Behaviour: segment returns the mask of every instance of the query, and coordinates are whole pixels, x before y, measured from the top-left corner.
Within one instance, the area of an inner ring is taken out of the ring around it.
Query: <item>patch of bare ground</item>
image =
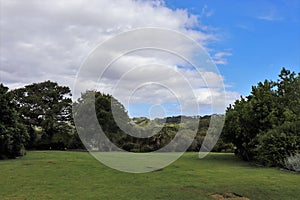
[[[241,195],[234,193],[225,193],[221,194],[215,193],[217,194],[211,194],[210,196],[215,199],[218,200],[251,200],[248,198],[244,197]]]

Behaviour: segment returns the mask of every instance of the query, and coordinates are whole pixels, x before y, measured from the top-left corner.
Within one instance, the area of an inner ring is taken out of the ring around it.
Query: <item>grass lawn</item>
[[[103,165],[93,158],[90,154],[84,152],[34,151],[29,153],[21,159],[0,161],[0,199],[131,199],[214,199],[209,195],[217,193],[225,193],[230,192],[239,194],[250,199],[300,199],[300,175],[287,172],[276,169],[257,167],[237,159],[231,154],[212,154],[200,160],[197,153],[187,153],[174,163],[160,171],[141,174],[133,174],[121,172],[109,168]]]

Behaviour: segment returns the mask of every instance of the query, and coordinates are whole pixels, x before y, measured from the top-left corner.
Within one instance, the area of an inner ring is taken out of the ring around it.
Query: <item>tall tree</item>
[[[31,84],[19,89],[14,90],[11,92],[17,105],[22,118],[27,127],[30,134],[30,140],[28,144],[28,148],[35,148],[37,144],[37,140],[43,147],[44,144],[47,149],[49,146],[64,142],[64,138],[68,137],[68,133],[70,129],[71,112],[71,108],[72,102],[70,97],[71,93],[69,88],[65,86],[59,86],[56,82],[46,81],[44,82]],[[36,129],[40,129],[40,140],[39,140]]]
[[[119,126],[121,124],[123,125],[124,129],[129,127],[124,127],[128,125],[130,120],[125,110],[124,106],[113,97],[111,95],[103,94],[97,91],[87,91],[84,93],[82,93],[80,98],[73,105],[73,111],[74,117],[79,134],[84,143],[87,148],[92,149],[98,149],[102,151],[109,151],[113,150],[111,145],[109,145],[108,140],[103,140],[105,137],[100,138],[101,132],[99,132],[98,121],[101,128],[104,133],[111,142],[120,147],[120,142],[123,141],[124,137],[127,138],[126,134],[121,130]],[[97,124],[91,122],[93,122],[93,113],[95,113],[97,118]],[[114,108],[117,115],[114,116],[113,110]],[[116,118],[120,123],[119,125],[116,122]],[[91,110],[94,108],[96,110]]]

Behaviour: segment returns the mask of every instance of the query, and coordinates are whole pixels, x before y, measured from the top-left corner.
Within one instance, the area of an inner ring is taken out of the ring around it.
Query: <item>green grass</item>
[[[51,151],[43,152],[39,151],[28,152],[27,156],[20,159],[0,161],[0,198],[3,199],[211,199],[210,194],[218,193],[233,192],[242,195],[251,199],[299,199],[300,195],[300,175],[276,169],[257,167],[237,159],[231,154],[212,154],[200,160],[197,153],[187,153],[174,163],[160,171],[141,174],[133,174],[121,172],[109,168],[103,165],[93,158],[90,154],[83,152],[65,152]]]

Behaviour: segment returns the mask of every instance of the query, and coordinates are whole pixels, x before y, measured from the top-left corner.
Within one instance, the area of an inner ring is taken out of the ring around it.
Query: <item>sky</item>
[[[294,0],[265,0],[243,1],[225,0],[227,1],[213,0],[206,1],[196,0],[187,1],[171,0],[166,2],[167,6],[173,9],[177,7],[187,9],[189,13],[199,15],[202,23],[215,30],[215,34],[220,38],[210,47],[217,52],[228,52],[225,66],[218,65],[220,71],[225,78],[225,82],[233,87],[229,90],[237,91],[243,95],[248,95],[251,91],[251,86],[265,79],[269,79],[276,80],[282,67],[285,67],[296,72],[300,72],[300,1]]]
[[[158,1],[142,0],[135,1],[129,0],[88,0],[51,0],[47,1],[29,0],[0,0],[0,81],[11,89],[18,88],[31,83],[51,80],[70,87],[76,100],[78,96],[77,91],[94,87],[102,92],[111,94],[124,104],[130,116],[146,116],[151,118],[182,114],[189,115],[201,115],[224,112],[229,103],[233,103],[240,95],[247,96],[251,91],[251,86],[266,79],[276,80],[281,68],[285,67],[296,72],[300,72],[300,2],[296,0],[283,1],[275,0],[234,1],[230,0],[191,0],[187,1],[175,0]],[[176,51],[197,63],[209,57],[215,67],[191,68],[190,64],[166,51],[142,50],[125,54],[100,76],[104,68],[98,63],[104,63],[105,59],[117,57],[120,47],[134,48],[146,41],[151,41],[155,31],[149,30],[134,37],[125,35],[125,40],[118,40],[118,34],[147,27],[156,27],[181,33],[184,37],[165,31],[156,38],[165,48]],[[185,36],[197,42],[203,49],[198,49]],[[96,63],[91,61],[92,54],[98,51]],[[111,45],[104,50],[100,48],[103,43]],[[200,52],[198,60],[192,56],[196,52]],[[195,101],[200,109],[193,108]]]

